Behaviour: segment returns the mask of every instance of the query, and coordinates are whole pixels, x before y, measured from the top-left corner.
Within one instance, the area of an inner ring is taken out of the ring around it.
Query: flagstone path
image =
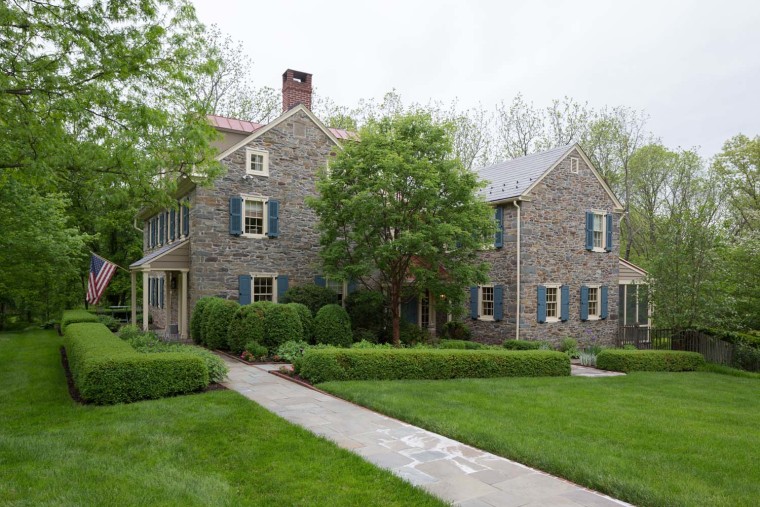
[[[238,392],[284,418],[330,440],[379,466],[449,502],[462,507],[534,507],[545,506],[568,507],[620,507],[628,504],[534,469],[428,431],[270,374],[267,370],[277,369],[280,365],[248,365],[223,357],[230,370],[225,386]],[[574,367],[574,371],[588,375],[593,369],[580,370]]]

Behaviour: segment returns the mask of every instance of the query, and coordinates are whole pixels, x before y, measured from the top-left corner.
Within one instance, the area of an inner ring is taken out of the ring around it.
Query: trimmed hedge
[[[605,349],[598,354],[596,360],[597,368],[607,370],[624,372],[641,371],[662,371],[669,372],[694,371],[705,365],[704,357],[700,354],[695,352],[659,350],[637,350]]]
[[[524,340],[513,340],[504,340],[503,347],[508,350],[539,350],[543,342],[538,341]]]
[[[197,344],[203,343],[204,312],[207,305],[211,301],[216,298],[210,296],[206,296],[199,299],[194,308],[191,317],[189,327],[191,338]]]
[[[279,302],[284,304],[291,303],[300,303],[306,305],[314,315],[323,307],[327,305],[336,303],[337,299],[337,293],[331,289],[311,284],[312,285],[301,285],[292,287],[287,290]]]
[[[310,342],[313,336],[314,330],[314,317],[310,309],[306,306],[300,303],[289,303],[286,305],[292,308],[298,313],[301,323],[303,331],[302,340],[306,342]]]
[[[100,322],[97,316],[85,310],[64,310],[61,320],[61,332],[64,333],[68,324],[79,323],[91,323]]]
[[[203,312],[202,343],[212,349],[226,349],[228,344],[227,340],[230,323],[235,313],[240,305],[235,301],[218,298],[214,298],[208,302]]]
[[[267,307],[259,302],[251,304],[245,305],[238,308],[230,321],[227,338],[227,346],[231,352],[238,355],[242,353],[245,349],[246,344],[253,341],[260,343],[263,339],[264,335],[264,320]]]
[[[264,325],[264,337],[261,344],[267,347],[271,353],[275,353],[280,345],[288,341],[301,339],[303,335],[303,329],[298,311],[289,305],[285,304],[276,304],[266,310]]]
[[[351,329],[351,323],[349,315],[344,308],[336,304],[331,304],[323,307],[316,314],[314,326],[314,334],[316,343],[348,347],[353,343],[353,335]]]
[[[564,354],[553,351],[533,351],[523,352],[488,350],[477,351],[422,349],[311,349],[304,354],[300,364],[300,375],[315,384],[330,381],[355,380],[438,379],[532,376],[569,376],[571,371],[569,358]]]
[[[199,357],[184,353],[140,354],[100,323],[77,323],[67,327],[64,343],[73,380],[83,400],[98,404],[110,404],[131,402],[199,391],[209,384],[208,370],[203,360]]]
[[[438,348],[443,349],[475,350],[479,350],[488,348],[485,345],[475,342],[465,340],[445,339],[441,339],[438,345]]]

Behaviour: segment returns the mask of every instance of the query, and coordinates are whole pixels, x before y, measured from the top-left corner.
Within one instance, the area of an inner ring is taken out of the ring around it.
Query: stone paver
[[[603,377],[624,376],[626,373],[602,370],[591,367],[584,366],[573,364],[571,367],[571,376],[592,377]]]
[[[628,504],[520,464],[411,425],[272,375],[267,372],[280,366],[248,365],[223,357],[231,371],[225,386],[238,392],[284,418],[334,442],[338,445],[453,504],[464,507],[522,507],[543,506],[620,507]],[[583,376],[609,376],[609,372],[573,366]]]

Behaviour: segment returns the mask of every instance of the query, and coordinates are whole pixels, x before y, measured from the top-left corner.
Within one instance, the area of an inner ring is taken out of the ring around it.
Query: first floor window
[[[263,276],[257,276],[253,275],[251,282],[251,292],[252,302],[263,301],[267,301],[276,302],[274,290],[274,276],[269,275]]]
[[[429,328],[431,324],[430,293],[426,290],[419,300],[419,324],[422,329]]]
[[[599,310],[600,307],[599,302],[599,287],[588,287],[588,310],[589,318],[599,318],[600,313]]]
[[[246,199],[244,202],[244,228],[243,233],[253,235],[263,235],[265,232],[265,222],[264,201]]]
[[[547,320],[555,320],[555,321],[559,319],[559,287],[553,286],[546,286],[546,314]]]
[[[337,304],[342,305],[344,304],[345,283],[341,280],[326,278],[326,287],[334,291],[337,295]]]
[[[636,284],[632,283],[619,285],[619,306],[618,304],[620,322],[627,326],[639,325],[640,326],[646,326],[649,324],[648,305],[648,286],[645,284]]]
[[[494,316],[494,290],[493,286],[481,286],[480,302],[481,306],[480,310],[480,314],[481,318],[492,319]]]

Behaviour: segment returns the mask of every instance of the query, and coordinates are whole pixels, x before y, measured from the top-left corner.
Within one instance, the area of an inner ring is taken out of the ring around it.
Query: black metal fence
[[[695,330],[687,330],[665,329],[635,326],[620,326],[616,342],[616,346],[634,345],[637,349],[648,350],[677,350],[697,352],[703,355],[708,362],[732,366],[734,346],[729,343]]]

